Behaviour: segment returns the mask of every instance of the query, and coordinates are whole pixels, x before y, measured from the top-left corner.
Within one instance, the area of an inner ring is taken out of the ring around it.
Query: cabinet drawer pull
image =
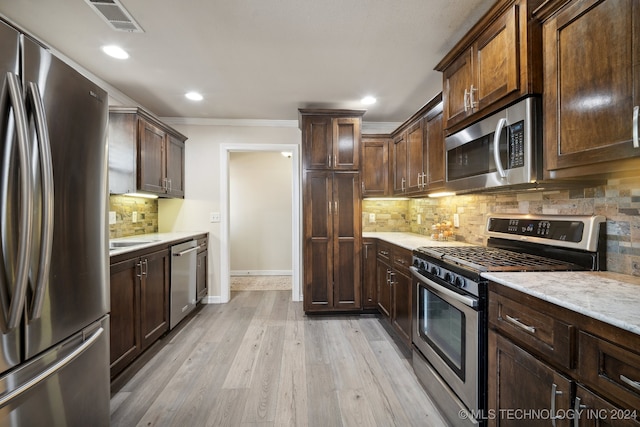
[[[623,375],[620,375],[619,377],[621,381],[628,385],[636,390],[640,391],[640,383],[639,381],[635,381]]]
[[[536,329],[536,328],[525,324],[519,321],[519,319],[506,315],[505,317],[507,321],[508,321],[524,330],[533,334],[535,333]]]
[[[640,148],[639,133],[638,125],[640,110],[640,106],[635,106],[633,112],[633,147],[636,148]]]

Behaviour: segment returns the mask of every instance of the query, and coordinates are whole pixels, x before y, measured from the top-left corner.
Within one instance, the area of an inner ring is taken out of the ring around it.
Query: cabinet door
[[[141,271],[138,258],[114,264],[110,267],[110,361],[112,378],[124,369],[141,351],[141,341],[140,330],[138,325],[140,292],[139,291],[139,275]]]
[[[167,140],[166,174],[167,180],[167,194],[174,197],[184,198],[184,185],[185,143],[180,139],[170,134],[169,133]]]
[[[365,239],[363,242],[362,259],[362,278],[362,305],[364,309],[375,309],[377,305],[376,289],[377,285],[376,278],[376,244],[375,240],[369,240]]]
[[[400,272],[396,272],[392,286],[393,302],[392,323],[402,339],[407,345],[411,345],[412,315],[412,282],[410,277]]]
[[[332,279],[333,275],[333,252],[332,239],[333,235],[332,220],[334,207],[332,198],[333,190],[332,172],[324,171],[311,171],[304,174],[303,210],[304,214],[304,311],[329,310],[333,305]]]
[[[471,109],[469,105],[468,93],[473,82],[472,79],[473,73],[472,62],[472,52],[470,48],[464,52],[443,71],[443,83],[444,119],[448,128],[458,123],[471,114]]]
[[[392,162],[393,176],[393,194],[403,194],[406,190],[406,180],[407,158],[407,141],[404,133],[396,137],[393,142]]]
[[[445,156],[444,137],[443,122],[442,103],[440,107],[436,107],[439,112],[432,116],[427,116],[425,123],[425,130],[427,142],[427,148],[426,153],[427,159],[425,160],[427,172],[427,189],[431,190],[444,188],[445,184]]]
[[[303,118],[303,165],[304,169],[316,169],[323,170],[330,169],[334,163],[332,142],[333,136],[332,121],[330,117],[322,116],[307,116]]]
[[[139,124],[138,163],[138,186],[141,190],[161,194],[165,193],[165,181],[166,173],[165,169],[166,161],[165,143],[166,133],[161,129],[140,118]]]
[[[389,196],[389,139],[385,137],[376,138],[363,136],[362,161],[361,171],[362,187],[362,196]]]
[[[424,139],[423,120],[421,119],[408,128],[407,133],[407,142],[406,189],[406,193],[414,193],[420,191],[422,188],[422,175],[425,171],[425,167],[423,163],[424,157]]]
[[[333,169],[338,170],[359,170],[359,165],[360,145],[361,133],[360,126],[361,118],[336,118],[332,120],[333,130]]]
[[[163,250],[145,256],[141,258],[143,272],[140,287],[140,324],[142,344],[143,350],[158,339],[162,334],[169,330],[169,288],[170,254],[168,250]]]
[[[579,420],[579,424],[574,424],[583,427],[606,427],[610,426],[623,427],[640,427],[638,409],[628,410],[616,407],[583,387],[579,384],[576,389],[576,393],[574,407],[576,414],[580,414]]]
[[[377,272],[376,274],[377,288],[376,292],[377,296],[377,305],[380,312],[389,319],[391,315],[391,270],[388,264],[378,258],[377,261]]]
[[[207,296],[208,289],[207,288],[208,262],[208,252],[207,250],[199,252],[197,256],[196,288],[197,301]]]
[[[510,426],[519,427],[523,425],[523,420],[518,417],[509,417],[500,415],[516,410],[540,413],[547,411],[554,413],[561,410],[565,415],[571,407],[571,398],[572,382],[561,374],[497,333],[489,329],[488,337],[489,341],[488,346],[489,351],[488,362],[488,408],[496,417],[489,417],[489,426]],[[530,427],[551,425],[551,420],[544,417],[526,420],[526,425]],[[566,417],[562,419],[555,419],[556,427],[568,427],[571,421]]]
[[[361,232],[360,185],[359,172],[335,172],[333,177],[333,282],[334,308],[343,309],[357,309],[361,307],[361,259],[360,255],[361,245]]]
[[[632,142],[634,108],[640,104],[640,3],[634,0],[575,0],[543,25],[544,53],[544,131],[546,168],[551,177],[569,177],[608,171],[600,167],[596,168],[584,166],[640,156],[640,149],[634,149]]]
[[[519,41],[516,23],[518,15],[518,5],[514,5],[504,13],[485,30],[473,46],[474,58],[474,86],[470,89],[473,112],[482,110],[491,104],[511,93],[519,90],[520,75],[519,68]]]

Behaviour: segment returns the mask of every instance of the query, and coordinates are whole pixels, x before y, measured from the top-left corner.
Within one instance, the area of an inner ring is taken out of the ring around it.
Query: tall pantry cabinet
[[[361,309],[361,206],[359,162],[361,137],[362,110],[336,110],[300,109],[300,125],[302,133],[303,183],[303,232],[304,312],[352,311]]]

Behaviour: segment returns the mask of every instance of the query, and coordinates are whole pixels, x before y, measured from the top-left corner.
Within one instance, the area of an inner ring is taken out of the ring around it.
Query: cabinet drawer
[[[392,261],[393,267],[408,274],[409,274],[409,266],[411,266],[412,258],[412,253],[408,250],[396,248],[393,252],[392,257]]]
[[[582,331],[580,331],[579,336],[580,362],[579,375],[582,382],[610,399],[628,408],[640,410],[640,354],[611,343],[605,340]]]
[[[378,258],[385,261],[390,262],[391,258],[391,247],[382,243],[378,242],[377,249],[377,258]]]
[[[569,369],[573,368],[575,357],[575,334],[574,327],[553,317],[535,308],[529,307],[494,293],[490,293],[489,300],[489,323],[504,335],[512,338],[525,348],[542,356],[549,361],[555,362],[561,366]]]

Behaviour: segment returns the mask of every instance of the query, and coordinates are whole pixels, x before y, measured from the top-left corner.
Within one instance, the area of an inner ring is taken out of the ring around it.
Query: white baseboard
[[[202,304],[221,304],[222,302],[222,298],[219,296],[209,296],[202,298],[201,301]]]
[[[230,270],[230,276],[292,276],[292,270]]]

